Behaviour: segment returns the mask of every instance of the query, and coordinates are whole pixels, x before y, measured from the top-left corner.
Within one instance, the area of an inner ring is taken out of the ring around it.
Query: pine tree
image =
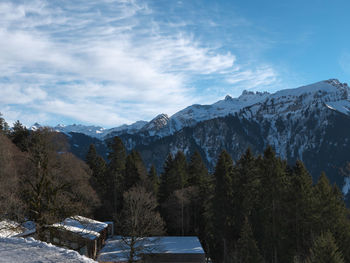
[[[101,205],[95,212],[95,218],[102,220],[110,220],[110,215],[105,211],[108,211],[110,203],[108,201],[108,196],[106,190],[110,183],[107,176],[107,165],[105,161],[102,157],[97,154],[94,144],[91,144],[88,151],[86,158],[86,162],[92,171],[91,183],[99,197],[101,201]]]
[[[123,191],[127,191],[132,187],[138,185],[136,184],[141,184],[144,186],[146,185],[147,177],[147,171],[145,167],[142,159],[140,155],[137,151],[133,150],[126,158],[125,169],[124,186]]]
[[[187,175],[188,167],[188,166],[186,158],[183,152],[182,151],[178,151],[174,159],[173,166],[174,172],[170,173],[170,180],[173,184],[172,185],[173,190],[172,192],[175,190],[182,189],[187,186],[188,178],[188,173]]]
[[[253,234],[251,227],[247,218],[246,217],[241,231],[240,236],[240,237],[237,242],[236,257],[237,261],[235,262],[240,263],[258,263],[263,262],[263,259],[260,253],[255,240]]]
[[[112,140],[109,144],[110,151],[108,155],[108,160],[109,160],[107,173],[109,184],[107,190],[106,188],[107,194],[107,198],[111,205],[111,216],[117,214],[120,210],[122,206],[122,198],[124,190],[125,165],[126,159],[126,150],[124,145],[121,139],[116,136]]]
[[[242,226],[246,217],[251,215],[254,206],[258,205],[258,192],[260,189],[260,174],[258,170],[258,166],[255,158],[252,153],[249,147],[247,150],[241,157],[237,162],[234,168],[233,187],[234,194],[233,205],[233,209],[232,207],[235,222],[234,227],[232,230],[232,237],[237,240]]]
[[[206,184],[208,180],[208,171],[198,151],[196,151],[191,157],[190,162],[188,166],[188,185],[191,186],[200,186]]]
[[[101,156],[97,154],[96,149],[94,144],[91,144],[88,151],[86,158],[86,161],[90,168],[93,172],[94,184],[98,189],[100,193],[101,191],[101,195],[104,195],[104,192],[106,188],[110,182],[107,181],[106,175],[107,165],[105,161]]]
[[[159,205],[165,202],[169,197],[171,195],[170,182],[170,173],[172,173],[174,169],[173,170],[173,165],[174,161],[172,156],[170,153],[167,157],[167,158],[164,163],[163,170],[164,170],[160,177],[160,184],[158,194]]]
[[[312,218],[315,212],[313,206],[314,206],[313,185],[312,178],[301,161],[297,161],[291,173],[291,184],[289,190],[289,207],[288,212],[290,220],[290,231],[288,234],[288,240],[290,244],[286,245],[286,250],[289,249],[291,254],[295,254],[300,256],[306,253],[311,244],[312,238]]]
[[[159,198],[159,202],[161,203],[165,202],[174,191],[185,188],[187,185],[188,178],[188,174],[187,161],[185,156],[182,151],[178,151],[174,159],[170,153],[165,162],[164,167],[164,171],[161,175],[160,179]]]
[[[211,177],[209,176],[207,168],[204,163],[199,153],[196,151],[191,157],[190,162],[188,168],[188,184],[192,189],[192,194],[191,207],[192,215],[190,216],[191,220],[191,224],[193,231],[191,234],[199,236],[204,238],[205,226],[203,215],[205,212],[207,203],[209,199],[209,195],[211,188]],[[198,192],[197,196],[194,194]]]
[[[325,231],[330,231],[338,242],[338,243],[344,254],[346,261],[350,260],[350,251],[349,253],[347,245],[350,241],[350,229],[349,212],[345,205],[342,194],[337,186],[331,186],[328,179],[324,173],[322,173],[314,189],[315,207],[313,221],[313,233],[316,235],[323,233]]]
[[[232,183],[233,169],[233,162],[231,156],[224,150],[220,155],[215,169],[214,178],[214,195],[211,201],[209,215],[210,219],[209,234],[212,241],[210,250],[215,251],[212,255],[216,262],[228,262],[231,253],[230,249],[232,244],[229,244],[231,229],[233,225],[233,218],[230,216],[231,214],[233,195]]]
[[[256,229],[258,229],[257,237],[259,244],[262,244],[262,249],[265,259],[273,263],[286,261],[285,256],[281,251],[284,245],[283,241],[287,238],[286,210],[288,209],[286,199],[289,182],[286,172],[286,163],[279,158],[276,157],[275,153],[271,147],[268,147],[264,152],[263,158],[259,158],[259,172],[261,175],[261,180],[260,203],[257,209],[257,217],[253,221]]]
[[[322,232],[330,230],[334,234],[339,219],[343,217],[345,212],[344,205],[338,198],[335,194],[333,187],[330,184],[328,179],[323,172],[314,188],[313,194],[314,194],[315,201],[314,226],[313,232],[317,235],[321,234]]]
[[[342,254],[337,245],[333,236],[328,230],[326,233],[322,234],[315,240],[311,249],[310,250],[310,255],[308,259],[307,258],[306,263],[343,263],[345,262]]]
[[[172,215],[175,211],[179,213],[174,216],[179,219],[179,224],[178,222],[179,229],[175,229],[174,232],[183,236],[185,233],[185,222],[189,221],[187,220],[185,212],[185,198],[187,202],[187,200],[184,195],[185,193],[185,188],[187,187],[188,173],[187,175],[188,167],[186,157],[182,151],[178,151],[172,163],[171,168],[168,172],[168,188],[169,194],[179,201],[179,202],[176,201],[172,203],[176,206],[172,208],[169,202],[162,204],[164,208],[164,204],[166,207],[163,211],[168,222],[170,218],[175,215]],[[178,203],[180,205],[179,209],[175,209]]]
[[[2,116],[1,112],[0,115],[0,133],[2,133],[6,135],[9,133],[9,128],[8,124]]]
[[[22,152],[27,151],[28,151],[28,147],[29,137],[30,134],[27,128],[21,124],[19,120],[17,120],[14,124],[12,130],[10,134],[10,137],[12,141]]]
[[[158,195],[158,191],[160,182],[159,179],[155,166],[152,164],[150,169],[149,170],[148,175],[148,179],[150,183],[151,192],[156,196]]]

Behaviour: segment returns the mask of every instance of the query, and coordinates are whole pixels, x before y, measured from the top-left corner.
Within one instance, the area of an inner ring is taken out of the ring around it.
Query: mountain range
[[[90,143],[97,144],[99,152],[105,157],[107,150],[106,145],[109,139],[115,136],[121,137],[128,150],[135,149],[139,151],[148,166],[154,163],[160,172],[163,163],[169,152],[174,154],[180,149],[189,157],[195,150],[201,154],[209,169],[213,170],[218,156],[223,149],[227,150],[236,161],[249,146],[257,154],[261,154],[267,146],[271,145],[279,156],[292,164],[298,159],[303,161],[313,177],[316,180],[322,171],[326,172],[330,180],[343,188],[343,192],[347,193],[350,185],[350,181],[342,175],[341,169],[345,167],[350,158],[350,89],[348,85],[335,79],[331,79],[293,89],[285,89],[274,93],[245,91],[237,98],[227,97],[211,105],[192,105],[180,111],[169,117],[165,114],[160,114],[150,121],[139,121],[130,125],[124,125],[110,129],[94,126],[72,125],[67,126],[59,125],[53,128],[68,135],[72,151],[83,159]],[[33,129],[40,125],[34,124]]]

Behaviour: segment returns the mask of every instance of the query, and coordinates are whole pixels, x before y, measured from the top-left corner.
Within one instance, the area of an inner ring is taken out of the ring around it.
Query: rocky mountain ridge
[[[135,148],[140,152],[147,166],[154,163],[159,171],[163,170],[162,165],[168,153],[175,153],[181,149],[188,157],[195,151],[199,151],[210,170],[213,170],[217,157],[224,148],[236,159],[249,147],[258,155],[269,145],[273,147],[281,158],[287,159],[292,164],[298,159],[303,160],[313,177],[317,179],[321,171],[325,171],[332,182],[336,182],[342,188],[344,179],[341,175],[340,171],[350,159],[350,118],[349,114],[350,106],[349,93],[350,89],[347,84],[342,83],[335,79],[330,79],[294,89],[282,90],[272,94],[266,93],[244,91],[240,97],[234,98],[229,96],[211,105],[192,105],[170,117],[164,114],[159,115],[149,122],[143,122],[118,128],[98,138],[107,142],[114,135],[120,136],[124,142],[128,150]],[[83,158],[85,153],[78,148],[88,148],[80,145],[85,141],[80,139],[78,144],[74,143],[74,151]],[[74,138],[76,131],[71,129],[68,134]]]

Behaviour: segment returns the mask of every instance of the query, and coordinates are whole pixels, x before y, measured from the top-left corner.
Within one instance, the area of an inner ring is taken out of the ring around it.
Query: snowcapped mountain
[[[218,156],[223,149],[227,150],[236,161],[249,146],[258,155],[269,145],[273,146],[277,154],[292,164],[298,159],[302,160],[316,180],[321,172],[325,171],[331,181],[342,187],[345,179],[341,176],[340,171],[350,159],[350,109],[349,86],[334,79],[330,79],[294,89],[285,89],[272,94],[265,92],[255,92],[245,91],[237,99],[229,96],[211,105],[192,105],[170,116],[162,113],[149,122],[142,121],[110,129],[104,129],[100,127],[76,125],[55,127],[55,129],[70,134],[71,147],[79,157],[85,157],[89,142],[100,141],[99,146],[100,152],[106,151],[106,144],[99,140],[107,141],[114,136],[120,136],[129,151],[134,148],[140,152],[146,164],[155,164],[160,172],[168,153],[175,153],[181,149],[188,157],[195,151],[199,151],[211,171],[213,170]]]
[[[160,171],[168,152],[175,153],[180,149],[188,156],[195,151],[199,151],[210,169],[213,170],[218,156],[223,149],[227,150],[236,161],[249,146],[258,155],[270,144],[280,156],[292,164],[298,159],[302,159],[313,176],[316,180],[321,172],[325,170],[332,182],[336,182],[342,188],[344,180],[339,171],[350,159],[350,102],[349,93],[350,89],[347,84],[331,79],[294,89],[282,90],[273,94],[245,92],[238,98],[228,97],[211,105],[193,105],[175,114],[169,118],[164,118],[164,122],[150,133],[146,126],[141,130],[131,135],[125,133],[119,134],[128,149],[136,148],[142,155],[147,164],[154,163]]]
[[[59,124],[51,129],[67,134],[74,133],[80,133],[92,137],[100,139],[107,138],[113,136],[109,134],[113,134],[115,136],[123,133],[127,133],[132,134],[138,131],[145,126],[149,122],[143,121],[138,121],[129,125],[125,124],[114,128],[108,129],[98,126],[89,126],[78,124],[67,125]],[[32,130],[36,130],[42,127],[39,123],[35,123],[29,128]]]
[[[350,108],[349,95],[349,87],[335,79],[331,79],[295,89],[282,90],[275,93],[243,91],[242,95],[237,98],[233,98],[228,95],[223,99],[211,105],[200,105],[196,104],[188,107],[180,111],[169,117],[165,114],[161,114],[139,129],[132,130],[132,132],[128,131],[119,130],[117,135],[121,135],[125,132],[131,134],[141,133],[145,136],[154,136],[163,137],[168,136],[186,127],[191,127],[200,122],[216,118],[235,114],[241,111],[246,111],[245,117],[254,118],[258,116],[265,118],[278,112],[278,114],[295,112],[298,107],[300,109],[316,102],[323,103],[330,108],[346,114]],[[271,112],[263,112],[267,105]],[[109,135],[116,135],[114,132]]]
[[[150,121],[138,121],[129,125],[123,125],[115,128],[107,129],[97,126],[87,126],[75,124],[66,126],[62,125],[58,125],[53,129],[65,133],[82,133],[89,136],[101,139],[116,136],[123,134],[141,134],[144,136],[154,136],[163,137],[171,135],[180,130],[186,127],[191,127],[200,122],[216,118],[235,114],[243,110],[246,118],[256,118],[259,116],[265,118],[272,116],[277,112],[281,115],[282,113],[288,114],[294,112],[317,102],[322,103],[329,108],[347,114],[350,108],[349,95],[349,87],[335,79],[331,79],[299,88],[282,90],[275,93],[243,91],[242,95],[237,98],[233,98],[228,95],[223,99],[211,105],[202,105],[196,104],[188,107],[176,113],[170,117],[165,114],[160,114]],[[36,123],[32,128],[41,126]],[[271,112],[264,111],[268,107]]]
[[[88,126],[77,124],[69,125],[65,126],[65,125],[60,124],[52,128],[56,131],[68,134],[71,132],[76,133],[82,133],[89,136],[94,137],[101,138],[103,137],[105,133],[105,129],[103,127],[95,126]]]
[[[163,137],[168,136],[186,127],[190,127],[202,121],[226,116],[230,114],[233,114],[245,107],[250,106],[267,98],[270,94],[266,92],[253,92],[245,90],[239,98],[233,98],[227,95],[224,100],[221,100],[211,105],[202,105],[196,104],[188,107],[176,113],[170,117],[164,113],[157,116],[138,130],[136,129],[131,131],[119,130],[116,132],[113,131],[109,132],[107,137],[111,137],[116,135],[120,135],[124,133],[132,134],[141,133],[145,136],[154,136]]]

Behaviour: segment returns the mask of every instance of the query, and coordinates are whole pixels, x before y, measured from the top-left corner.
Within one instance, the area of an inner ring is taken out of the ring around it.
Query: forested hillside
[[[159,175],[153,165],[148,172],[140,155],[135,149],[128,154],[121,139],[114,136],[109,145],[108,162],[98,155],[94,145],[90,145],[85,164],[72,155],[66,152],[64,136],[45,128],[30,132],[18,122],[10,129],[1,118],[0,151],[0,203],[3,219],[21,220],[30,219],[37,223],[38,238],[40,238],[40,231],[45,225],[59,220],[67,216],[79,214],[89,215],[99,220],[113,220],[116,225],[116,233],[125,236],[166,235],[198,235],[207,254],[215,262],[350,262],[350,227],[349,212],[344,203],[342,194],[338,187],[331,185],[325,174],[321,174],[314,182],[302,162],[298,161],[292,166],[277,156],[271,147],[267,147],[262,155],[255,155],[248,148],[235,163],[228,152],[222,151],[216,163],[213,173],[209,173],[199,153],[195,152],[188,161],[183,152],[179,151],[173,156],[170,152],[163,166],[163,171]],[[129,225],[130,220],[140,223]],[[141,227],[146,223],[149,228]]]

